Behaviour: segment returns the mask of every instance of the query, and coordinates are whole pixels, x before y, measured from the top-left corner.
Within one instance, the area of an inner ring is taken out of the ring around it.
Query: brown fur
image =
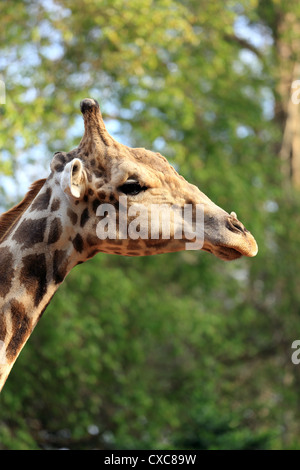
[[[21,216],[29,206],[41,189],[45,183],[46,179],[41,179],[34,182],[31,186],[29,190],[22,201],[8,211],[4,213],[0,216],[0,243],[3,241],[10,231],[20,218]]]

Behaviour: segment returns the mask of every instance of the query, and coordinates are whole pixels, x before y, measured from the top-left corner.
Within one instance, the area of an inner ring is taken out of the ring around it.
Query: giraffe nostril
[[[231,216],[227,219],[227,223],[226,225],[228,229],[234,232],[240,232],[244,234],[246,231],[246,230],[242,223],[240,222],[235,218]]]

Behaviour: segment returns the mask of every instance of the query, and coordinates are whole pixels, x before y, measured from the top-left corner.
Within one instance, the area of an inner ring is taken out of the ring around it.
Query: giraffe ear
[[[82,199],[86,191],[86,187],[87,183],[86,174],[81,159],[75,158],[67,164],[64,168],[62,175],[61,182],[61,186],[64,192],[68,194],[72,197],[76,199]]]

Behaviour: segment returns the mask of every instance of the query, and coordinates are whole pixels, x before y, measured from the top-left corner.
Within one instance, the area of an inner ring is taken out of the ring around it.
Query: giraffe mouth
[[[242,257],[243,256],[252,257],[256,255],[257,253],[257,249],[251,250],[253,251],[248,250],[246,251],[242,250],[240,251],[234,248],[226,246],[224,246],[218,245],[220,246],[208,247],[203,247],[202,250],[212,254],[221,259],[226,261],[230,261],[238,259]]]

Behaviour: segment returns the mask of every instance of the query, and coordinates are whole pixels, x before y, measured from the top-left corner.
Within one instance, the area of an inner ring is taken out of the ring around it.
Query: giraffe
[[[3,386],[19,354],[57,289],[74,266],[84,262],[100,252],[128,256],[139,256],[181,251],[185,249],[185,239],[175,239],[173,230],[169,239],[162,238],[161,233],[155,239],[145,238],[132,239],[120,236],[120,224],[116,224],[117,236],[113,239],[100,239],[97,235],[97,224],[107,216],[99,216],[99,208],[108,203],[121,213],[121,199],[125,197],[129,208],[138,203],[147,207],[162,204],[181,208],[188,203],[194,208],[200,203],[204,209],[204,239],[202,249],[224,260],[232,260],[244,256],[254,257],[258,250],[255,239],[237,218],[234,212],[229,214],[215,204],[195,186],[187,182],[168,162],[162,155],[142,148],[131,148],[118,142],[107,132],[98,103],[95,99],[87,98],[79,103],[84,122],[84,134],[77,148],[67,152],[56,152],[51,162],[49,177],[34,182],[22,201],[0,217],[0,391]]]

